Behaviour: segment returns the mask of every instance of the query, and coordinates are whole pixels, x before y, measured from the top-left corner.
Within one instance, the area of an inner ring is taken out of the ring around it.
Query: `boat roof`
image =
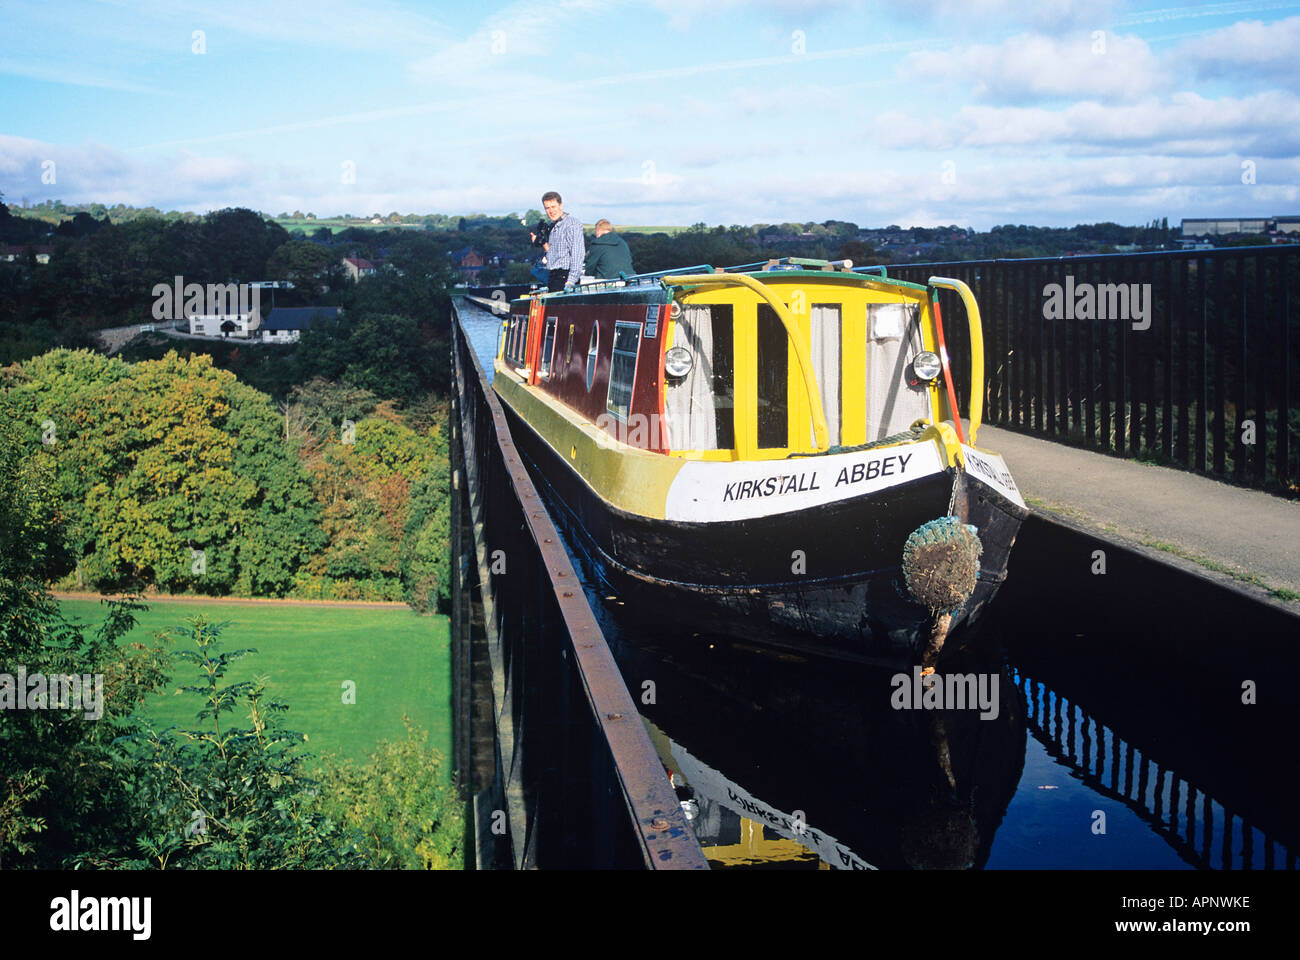
[[[705,263],[649,273],[621,274],[619,278],[586,283],[573,290],[548,292],[537,287],[525,294],[524,299],[535,297],[548,301],[567,300],[588,303],[613,302],[631,299],[641,303],[669,303],[677,287],[664,284],[663,277],[708,274],[743,273],[766,281],[793,280],[851,283],[915,294],[928,289],[925,285],[889,277],[885,266],[853,267],[851,261],[833,261],[788,257],[720,268]]]

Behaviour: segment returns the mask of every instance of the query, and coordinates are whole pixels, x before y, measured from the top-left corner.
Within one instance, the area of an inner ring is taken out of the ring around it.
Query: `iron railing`
[[[1289,245],[1120,255],[888,265],[889,276],[922,283],[935,272],[963,279],[974,291],[983,315],[986,364],[985,419],[990,423],[1122,456],[1146,459],[1293,496],[1300,495],[1300,413],[1292,380],[1300,367],[1300,323],[1291,311],[1300,272],[1300,247]],[[959,381],[968,369],[969,347],[961,301],[949,292],[940,292],[949,349]],[[1141,319],[1128,296],[1134,283],[1147,312]],[[1060,287],[1059,311],[1049,302]]]
[[[492,390],[452,307],[453,597],[452,645],[454,738],[458,777],[463,789],[474,794],[473,831],[479,865],[511,864],[517,868],[704,868],[708,865],[684,815],[555,528],[511,438],[500,402]]]

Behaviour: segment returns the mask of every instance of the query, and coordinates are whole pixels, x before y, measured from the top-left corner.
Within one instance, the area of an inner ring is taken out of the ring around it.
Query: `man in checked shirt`
[[[542,196],[544,209],[552,224],[547,245],[548,291],[562,291],[567,284],[576,286],[581,277],[586,254],[582,224],[578,219],[563,212],[561,195],[551,190]]]

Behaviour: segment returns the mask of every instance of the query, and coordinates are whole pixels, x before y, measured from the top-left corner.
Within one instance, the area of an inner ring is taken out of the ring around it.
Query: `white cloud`
[[[205,157],[186,151],[170,167],[171,173],[182,182],[194,188],[217,188],[248,185],[254,169],[245,158],[229,156]]]
[[[389,3],[362,12],[329,0],[313,16],[304,0],[293,0],[294,19],[275,17],[249,0],[162,7],[161,0],[145,0],[161,19],[131,51],[153,47],[198,15],[227,50],[233,39],[386,51],[430,90],[358,86],[356,99],[303,100],[302,110],[227,119],[219,132],[131,151],[95,143],[68,145],[0,136],[0,181],[6,194],[204,210],[229,205],[332,213],[517,211],[538,206],[542,189],[558,188],[584,218],[646,223],[745,222],[836,217],[866,223],[1128,222],[1250,204],[1293,208],[1300,168],[1300,91],[1295,88],[1300,16],[1265,24],[1242,22],[1174,46],[1181,38],[1144,39],[1108,32],[1106,54],[1093,55],[1091,31],[1120,22],[1106,2],[1047,3],[1025,10],[1028,28],[1006,2],[929,0],[918,7],[935,25],[923,30],[886,18],[893,32],[808,31],[807,54],[792,55],[782,17],[816,19],[821,12],[801,0],[772,0],[751,16],[730,0],[673,5],[698,21],[715,9],[745,42],[715,43],[708,32],[670,37],[669,56],[631,57],[609,38],[633,22],[664,33],[661,17],[643,3],[633,17],[614,12],[619,0],[516,0],[451,36],[429,20]],[[78,82],[110,86],[133,61],[110,62],[106,54],[86,58]],[[1258,162],[1258,184],[1247,189],[1238,182],[1243,158]],[[58,185],[40,184],[41,162],[57,161]],[[357,184],[339,183],[343,158],[357,161]],[[330,37],[369,17],[376,23],[347,40]],[[944,159],[957,162],[957,183],[940,180]],[[492,56],[493,30],[501,31],[503,54]],[[146,134],[123,124],[122,143]],[[585,41],[606,35],[608,48]],[[543,95],[551,114],[536,113]],[[116,19],[108,31],[129,33]]]
[[[1111,11],[1116,5],[1115,0],[1039,0],[1029,3],[1018,0],[911,0],[898,12],[932,21],[941,28],[951,28],[954,24],[969,25],[1004,25],[1010,29],[1028,27],[1047,31],[1068,28],[1103,28],[1110,19]]]
[[[294,167],[262,163],[241,155],[182,153],[147,160],[94,143],[71,147],[0,136],[0,172],[7,196],[121,203],[200,211],[242,205],[271,212],[299,208],[324,216],[339,213],[518,211],[537,206],[542,189],[561,189],[573,210],[588,221],[600,216],[631,223],[743,223],[835,218],[867,223],[969,224],[982,228],[998,223],[1140,222],[1155,216],[1195,216],[1207,211],[1275,212],[1296,206],[1300,161],[1292,157],[1260,158],[1257,185],[1244,188],[1239,181],[1241,153],[1172,157],[1161,142],[1144,153],[1081,155],[1071,143],[1042,144],[1033,152],[1019,147],[1002,156],[937,151],[872,154],[852,163],[814,151],[774,173],[764,164],[747,165],[731,145],[658,157],[651,178],[631,149],[610,157],[561,155],[542,137],[527,134],[488,153],[440,148],[398,157],[360,156],[356,186],[341,185],[336,162]],[[40,185],[41,161],[58,161],[58,185]],[[956,183],[943,183],[941,159],[956,157]],[[1033,129],[1047,111],[1018,111],[1013,114]],[[535,153],[532,164],[523,170],[504,159]],[[499,170],[488,174],[490,156],[499,159]],[[1204,111],[1204,106],[1188,102],[1182,109]]]
[[[902,115],[895,111],[880,114],[878,123],[898,130],[891,143],[898,147],[928,147],[940,150],[963,148],[1007,148],[1019,152],[1032,145],[1041,149],[1102,150],[1108,152],[1153,151],[1171,155],[1217,155],[1236,152],[1245,155],[1286,156],[1300,150],[1300,98],[1289,93],[1269,91],[1251,96],[1210,99],[1193,92],[1178,92],[1166,98],[1149,97],[1136,104],[1106,105],[1093,101],[1078,102],[1060,110],[1032,107],[964,106],[949,120],[932,124],[922,131],[904,124]]]
[[[961,92],[982,100],[1009,104],[1037,99],[1088,97],[1122,100],[1136,99],[1148,94],[1159,81],[1160,67],[1146,43],[1137,37],[1106,34],[1103,52],[1095,52],[1091,33],[1079,32],[1058,38],[1037,34],[1022,34],[995,45],[976,45],[952,50],[915,52],[908,57],[899,71],[908,82],[926,81],[950,88],[955,84],[965,85]]]
[[[79,145],[54,144],[20,137],[0,135],[0,175],[4,179],[6,195],[11,198],[60,199],[70,202],[124,203],[139,206],[190,209],[207,201],[214,208],[227,205],[248,194],[256,181],[268,175],[265,168],[241,156],[202,156],[188,151],[162,160],[143,161],[109,146],[92,142]],[[53,161],[54,184],[42,182],[45,161]]]
[[[1275,22],[1243,21],[1185,42],[1171,55],[1171,62],[1185,65],[1201,78],[1248,78],[1253,82],[1272,79],[1293,84],[1300,79],[1300,16],[1294,16]]]

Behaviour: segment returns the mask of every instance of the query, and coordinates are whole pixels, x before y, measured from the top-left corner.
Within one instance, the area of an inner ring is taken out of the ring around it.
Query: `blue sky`
[[[0,39],[0,191],[11,201],[53,198],[204,211],[232,205],[318,214],[524,212],[554,188],[581,219],[637,224],[741,223],[844,219],[864,225],[955,223],[980,229],[1007,222],[1049,225],[1222,215],[1300,215],[1300,1],[1194,3],[1091,0],[915,0],[909,3],[695,0],[522,0],[505,4],[319,0],[160,0],[80,2],[5,1]]]

